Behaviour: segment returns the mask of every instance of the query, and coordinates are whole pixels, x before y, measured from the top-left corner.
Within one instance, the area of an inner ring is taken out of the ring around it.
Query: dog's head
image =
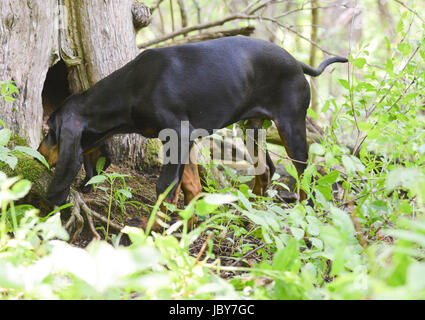
[[[40,154],[44,156],[50,167],[54,167],[58,160],[59,152],[59,145],[60,127],[58,124],[57,114],[53,113],[50,117],[47,122],[48,129],[47,133],[44,138],[41,142],[37,150]]]

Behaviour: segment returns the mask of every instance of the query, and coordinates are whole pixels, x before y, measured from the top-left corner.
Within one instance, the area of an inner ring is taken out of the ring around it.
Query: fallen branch
[[[248,36],[252,34],[255,30],[255,26],[248,26],[248,27],[232,29],[224,30],[216,32],[210,33],[204,33],[190,37],[179,40],[173,42],[173,45],[177,45],[187,43],[199,42],[202,41],[214,39],[226,37],[240,35]],[[165,45],[161,45],[158,47],[168,46],[166,43]]]
[[[169,34],[147,42],[138,45],[138,48],[141,49],[146,48],[151,46],[165,41],[171,39],[181,35],[184,35],[193,31],[206,29],[222,25],[227,22],[238,19],[242,19],[246,16],[242,14],[234,14],[222,19],[217,21],[200,24],[193,26],[189,26],[173,32]]]
[[[240,13],[236,13],[222,19],[212,22],[204,23],[192,26],[185,27],[181,29],[153,40],[138,45],[138,49],[143,49],[154,45],[174,38],[181,35],[185,35],[189,33],[194,31],[206,29],[222,25],[230,21],[237,20],[249,20],[268,21],[274,23],[282,28],[295,34],[302,39],[306,41],[326,54],[333,56],[337,56],[337,54],[331,52],[323,48],[314,41],[306,37],[296,30],[291,27],[285,25],[280,22],[274,18],[255,15],[249,15]]]

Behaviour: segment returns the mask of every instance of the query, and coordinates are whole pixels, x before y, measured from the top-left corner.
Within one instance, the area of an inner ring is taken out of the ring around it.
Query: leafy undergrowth
[[[425,298],[425,265],[422,261],[425,235],[425,220],[413,219],[411,215],[392,221],[391,215],[369,215],[344,207],[340,208],[325,200],[313,209],[303,204],[284,204],[271,198],[254,196],[246,184],[233,185],[204,195],[186,207],[168,208],[179,213],[182,220],[174,223],[162,233],[153,232],[148,235],[141,229],[127,226],[119,233],[108,236],[109,241],[93,241],[83,249],[68,243],[69,236],[62,226],[59,212],[42,219],[38,217],[35,209],[16,207],[12,203],[24,196],[30,187],[29,181],[6,177],[2,174],[0,180],[2,207],[0,266],[0,294],[6,299],[214,299],[226,298],[277,299],[361,299],[394,298]],[[125,201],[149,200],[138,188],[140,180],[143,188],[154,187],[155,177],[130,176],[129,173],[117,173],[118,167],[102,174],[123,178],[115,187],[128,195]],[[134,203],[119,205],[123,198],[113,198],[112,219],[123,223],[134,214],[145,215]],[[153,220],[158,213],[159,203],[145,201],[144,207]],[[187,221],[196,212],[201,223],[191,231],[186,227]],[[400,200],[394,191],[384,202],[393,205]],[[109,192],[110,188],[103,189],[103,182],[91,196],[99,198],[103,192]],[[335,177],[327,175],[325,187],[336,181]],[[98,224],[98,231],[105,235],[105,225]],[[380,206],[368,206],[369,211],[382,209],[382,202]],[[78,244],[85,247],[87,240]]]
[[[62,226],[59,213],[53,213],[44,218],[37,217],[37,209],[15,203],[29,191],[31,182],[0,173],[0,297],[6,299],[37,299],[42,298],[75,299],[215,299],[223,298],[275,299],[425,299],[425,150],[424,146],[425,136],[425,52],[424,27],[413,25],[414,15],[408,12],[402,14],[397,24],[397,43],[392,43],[387,39],[388,58],[383,59],[366,43],[361,43],[350,55],[350,70],[347,79],[340,79],[341,97],[328,99],[318,112],[307,111],[312,118],[320,118],[325,129],[321,142],[310,144],[308,165],[302,178],[298,179],[295,168],[288,164],[284,168],[296,181],[296,194],[302,189],[311,201],[289,203],[279,200],[279,188],[287,189],[276,177],[267,197],[255,197],[245,179],[230,170],[226,171],[228,186],[221,186],[206,174],[205,192],[187,206],[168,207],[168,211],[182,218],[168,221],[163,232],[149,232],[157,216],[165,220],[159,209],[164,195],[156,202],[154,193],[155,178],[113,168],[92,178],[97,192],[86,196],[87,204],[93,199],[104,204],[94,208],[113,222],[129,225],[116,234],[105,224],[97,224],[98,232],[107,240],[90,242],[89,233],[75,246],[68,243],[69,236]],[[0,129],[0,161],[13,166],[17,160],[6,146],[11,133],[6,129]],[[146,231],[130,225],[142,217],[149,219]],[[193,229],[188,228],[188,222],[195,213],[200,223]],[[3,88],[2,96],[9,91]]]

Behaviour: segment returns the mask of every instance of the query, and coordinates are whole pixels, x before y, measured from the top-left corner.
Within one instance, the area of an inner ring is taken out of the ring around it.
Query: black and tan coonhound
[[[333,57],[324,61],[315,69],[297,60],[281,47],[265,41],[240,36],[236,36],[189,44],[145,50],[133,60],[86,91],[69,97],[48,119],[49,132],[38,149],[51,165],[57,164],[54,177],[48,189],[48,198],[53,204],[60,205],[67,200],[71,184],[84,163],[87,174],[85,182],[93,176],[97,159],[104,153],[102,144],[109,136],[120,133],[138,133],[148,137],[157,137],[161,129],[170,128],[175,130],[181,139],[187,138],[180,128],[182,120],[189,122],[189,132],[202,127],[210,132],[241,120],[250,120],[258,126],[264,118],[274,121],[289,157],[295,160],[294,164],[299,174],[303,174],[308,156],[305,119],[310,100],[310,88],[304,74],[315,77],[321,74],[328,65],[337,62],[346,63],[347,59],[340,57]],[[168,197],[168,202],[175,202],[181,188],[184,192],[186,204],[201,191],[197,165],[182,162],[163,165],[156,189],[158,195],[164,192],[172,183],[176,182]],[[256,177],[253,190],[257,193],[262,192],[274,171],[274,166],[267,152],[266,156],[268,169],[265,174]],[[187,155],[182,154],[181,161]]]

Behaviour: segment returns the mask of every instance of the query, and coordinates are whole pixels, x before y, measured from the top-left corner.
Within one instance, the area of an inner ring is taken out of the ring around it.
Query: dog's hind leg
[[[300,105],[291,112],[286,112],[281,116],[274,119],[279,135],[286,150],[288,157],[290,157],[297,171],[299,177],[301,177],[307,165],[308,154],[308,150],[306,138],[306,125],[305,121],[306,113],[309,103],[309,94],[301,100],[302,104]],[[300,200],[304,200],[306,197],[305,193],[301,189],[300,196]]]
[[[172,136],[167,143],[178,147],[174,148],[170,147],[168,151],[172,154],[166,155],[166,148],[164,148],[164,159],[169,162],[163,165],[161,171],[156,187],[156,191],[158,197],[165,192],[170,185],[174,183],[174,185],[166,197],[166,201],[170,203],[176,204],[178,200],[178,196],[181,188],[182,178],[185,168],[185,164],[189,162],[189,151],[193,143],[190,140],[190,134],[191,128],[184,130],[181,128],[173,130],[177,135]],[[172,141],[172,138],[177,139],[177,141]]]
[[[192,162],[192,158],[190,158],[189,163],[185,164],[185,166],[182,178],[182,183],[181,187],[184,194],[184,201],[186,205],[190,203],[198,194],[202,192],[202,186],[200,182],[200,179],[197,162]]]
[[[252,189],[254,194],[258,195],[263,196],[265,192],[271,181],[271,179],[275,171],[275,167],[273,163],[266,147],[265,140],[266,136],[264,131],[262,135],[259,130],[262,130],[263,121],[264,120],[250,119],[247,125],[253,129],[253,134],[246,133],[245,140],[247,147],[248,152],[253,162],[255,175],[253,187]],[[262,138],[260,140],[260,135]]]

